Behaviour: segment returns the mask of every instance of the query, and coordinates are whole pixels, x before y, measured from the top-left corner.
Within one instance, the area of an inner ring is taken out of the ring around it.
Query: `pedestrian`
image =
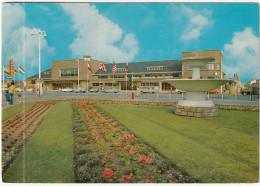
[[[13,105],[13,98],[15,91],[15,84],[13,80],[11,83],[11,85],[8,89],[8,90],[10,97],[9,104],[12,105]]]
[[[8,107],[10,99],[10,95],[8,90],[6,90],[5,99],[6,97],[6,104]]]
[[[137,97],[140,97],[140,87],[138,87],[137,90]]]

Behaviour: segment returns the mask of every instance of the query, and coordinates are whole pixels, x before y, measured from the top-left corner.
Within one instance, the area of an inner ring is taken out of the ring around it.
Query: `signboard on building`
[[[13,79],[13,77],[7,76],[5,76],[5,79]]]

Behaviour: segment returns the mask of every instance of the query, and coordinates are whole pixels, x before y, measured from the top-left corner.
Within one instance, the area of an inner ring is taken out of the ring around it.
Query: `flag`
[[[14,74],[18,74],[15,68],[13,68],[13,70]]]
[[[9,75],[11,75],[10,71],[4,66],[3,65],[4,73],[5,73]]]
[[[19,71],[20,73],[25,74],[25,70],[19,65]]]
[[[11,58],[9,61],[9,66],[10,74],[11,76],[14,72],[13,67],[13,60]]]
[[[100,63],[100,69],[106,72],[107,72],[106,68],[104,63],[102,63],[104,62]]]
[[[128,63],[127,61],[126,69],[126,73],[128,73]]]
[[[113,72],[113,74],[115,74],[117,70],[117,67],[114,61]]]
[[[90,65],[88,61],[88,70],[93,73],[94,73],[92,70]]]

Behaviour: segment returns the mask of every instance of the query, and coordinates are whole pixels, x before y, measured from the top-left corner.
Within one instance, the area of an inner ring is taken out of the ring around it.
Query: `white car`
[[[70,92],[74,91],[70,88],[64,88],[59,90],[62,92]]]
[[[16,92],[23,92],[23,89],[21,88],[16,88]]]

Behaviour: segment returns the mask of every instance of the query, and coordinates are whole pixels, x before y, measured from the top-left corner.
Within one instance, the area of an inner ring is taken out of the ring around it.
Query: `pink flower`
[[[102,134],[104,134],[106,131],[107,130],[101,129],[100,132]]]
[[[146,155],[142,154],[140,157],[138,162],[141,163],[139,162],[144,162],[146,159],[147,158]]]
[[[130,151],[131,154],[135,154],[139,151],[135,148],[132,148]]]
[[[116,145],[117,147],[121,147],[122,146],[122,142],[118,142]]]
[[[122,132],[122,130],[117,128],[115,128],[114,131],[117,132]]]
[[[92,123],[92,126],[95,126],[95,123]]]
[[[131,175],[124,175],[122,178],[122,182],[126,181],[130,181],[132,177]]]
[[[103,124],[107,126],[109,124],[106,122]]]
[[[145,162],[146,164],[150,164],[153,163],[153,160],[151,159],[146,159]]]
[[[113,170],[109,169],[105,169],[107,170],[104,170],[103,175],[103,177],[107,179],[113,176]]]

